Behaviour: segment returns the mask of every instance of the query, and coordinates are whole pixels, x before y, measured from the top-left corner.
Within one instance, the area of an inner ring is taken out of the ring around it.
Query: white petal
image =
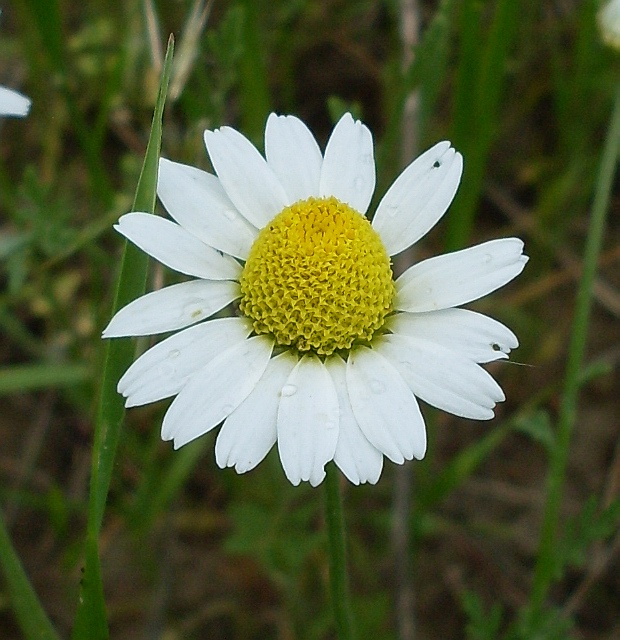
[[[503,286],[521,273],[528,259],[523,253],[523,242],[516,238],[494,240],[459,251],[431,258],[414,265],[402,274],[396,282],[397,293],[396,302],[396,309],[411,312],[421,312],[430,311],[458,306],[480,298]]]
[[[162,440],[174,440],[174,448],[177,449],[209,431],[220,423],[233,412],[254,389],[266,369],[273,347],[273,341],[265,336],[255,336],[233,346],[216,357],[202,369],[193,375],[173,402],[165,415],[162,427]]]
[[[30,109],[31,103],[30,99],[16,91],[0,86],[0,116],[12,116],[23,117],[27,115]]]
[[[443,346],[456,354],[479,363],[484,363],[507,358],[510,351],[518,346],[518,341],[514,333],[501,323],[485,315],[464,309],[453,308],[421,313],[398,313],[388,318],[388,327],[393,333],[416,337],[431,341]]]
[[[304,123],[294,116],[278,116],[273,113],[268,117],[265,133],[265,152],[268,163],[284,188],[291,202],[295,202],[319,195],[319,185],[321,172],[322,156],[320,149],[313,135]]]
[[[252,330],[251,322],[240,318],[221,318],[208,321],[180,331],[152,347],[140,356],[128,369],[118,383],[118,391],[127,398],[126,407],[139,406],[177,394],[192,375],[220,353],[234,345],[245,340]]]
[[[205,131],[205,143],[213,166],[228,196],[243,216],[259,229],[267,225],[275,215],[291,203],[278,179],[265,160],[247,138],[230,127],[223,127],[214,131]]]
[[[250,247],[259,232],[237,210],[226,194],[218,178],[206,172],[190,166],[173,162],[161,157],[159,167],[159,175],[157,191],[160,199],[170,216],[191,233],[207,244],[230,255],[245,260],[249,253]]]
[[[339,356],[326,359],[325,363],[333,379],[338,396],[340,419],[338,441],[334,457],[334,461],[349,480],[356,485],[367,482],[374,484],[378,481],[383,467],[383,454],[370,443],[360,428],[353,414],[346,385],[346,364]]]
[[[328,141],[322,166],[320,184],[320,193],[321,197],[333,196],[363,214],[367,211],[374,191],[376,178],[372,135],[366,126],[359,121],[354,121],[351,114],[347,113],[337,123]]]
[[[416,242],[430,230],[443,215],[452,201],[459,185],[463,164],[462,156],[450,147],[450,142],[440,142],[420,156],[404,170],[389,189],[381,201],[373,218],[373,227],[379,234],[390,257],[404,250]]]
[[[297,485],[302,481],[309,481],[313,487],[319,485],[325,476],[324,465],[333,459],[338,439],[339,411],[337,394],[332,379],[323,363],[316,357],[305,355],[292,371],[282,389],[277,421],[278,450],[285,474],[292,484]]]
[[[222,255],[211,247],[205,244],[179,225],[158,216],[146,213],[134,212],[122,216],[114,228],[141,249],[163,264],[178,272],[200,278],[217,280],[238,279],[241,272],[241,265],[231,257]]]
[[[285,352],[270,360],[262,377],[252,392],[229,416],[224,423],[218,435],[215,450],[217,464],[222,468],[234,466],[238,473],[244,473],[252,469],[262,461],[276,441],[277,433],[276,423],[281,391],[298,360],[289,352]]]
[[[400,373],[415,395],[431,405],[460,417],[482,420],[494,418],[493,409],[497,402],[503,401],[505,397],[500,387],[484,369],[469,359],[457,356],[440,345],[422,339],[397,335],[386,335],[381,338],[378,348]]]
[[[379,353],[366,347],[359,347],[350,352],[346,372],[347,387],[353,413],[361,429],[368,440],[394,462],[400,464],[413,458],[423,459],[426,448],[426,435],[424,422],[415,397],[397,370]]]
[[[239,284],[231,281],[194,280],[188,282],[172,285],[145,295],[133,301],[118,311],[103,332],[102,338],[149,335],[172,331],[194,324],[209,317],[240,296]]]

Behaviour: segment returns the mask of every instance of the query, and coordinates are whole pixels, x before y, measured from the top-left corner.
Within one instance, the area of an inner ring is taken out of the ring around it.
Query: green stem
[[[331,463],[327,466],[325,484],[325,509],[329,540],[330,570],[330,582],[334,614],[339,640],[353,640],[353,633],[346,559],[345,528],[339,483],[340,475],[335,465]]]
[[[547,491],[547,500],[541,534],[540,544],[530,604],[531,621],[540,614],[555,573],[557,543],[556,538],[572,430],[575,422],[582,367],[587,339],[593,286],[604,230],[606,216],[620,144],[620,85],[616,92],[614,108],[601,161],[584,255],[584,262],[577,296],[562,398],[558,421],[557,440],[551,457]]]

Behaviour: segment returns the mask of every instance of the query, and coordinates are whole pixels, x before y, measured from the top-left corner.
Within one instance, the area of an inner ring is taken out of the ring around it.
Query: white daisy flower
[[[599,11],[597,17],[602,38],[604,42],[615,49],[620,50],[620,0],[609,0]]]
[[[23,117],[27,115],[30,109],[31,104],[31,100],[17,91],[0,86],[0,116],[8,116]],[[0,16],[2,12],[0,9]]]
[[[30,99],[18,92],[2,86],[0,86],[0,116],[8,116],[23,117],[27,115],[30,109],[31,103]]]
[[[176,395],[163,420],[162,437],[178,448],[222,424],[215,446],[217,464],[243,473],[257,466],[276,442],[284,472],[293,485],[308,480],[314,487],[323,481],[325,464],[333,460],[352,483],[378,482],[385,456],[397,464],[425,455],[426,433],[417,398],[463,418],[492,419],[494,405],[506,398],[495,380],[478,364],[505,358],[519,344],[511,330],[489,317],[457,307],[486,295],[518,276],[527,261],[521,239],[496,240],[417,263],[393,281],[390,258],[411,246],[432,228],[450,205],[462,175],[462,157],[446,142],[437,143],[406,168],[381,200],[371,223],[365,216],[376,184],[372,137],[367,127],[347,114],[336,124],[323,156],[310,130],[297,117],[270,115],[265,129],[265,159],[243,135],[228,126],[205,133],[205,143],[217,176],[162,158],[157,193],[174,222],[144,212],[121,216],[116,229],[152,257],[193,279],[145,295],[118,311],[102,335],[107,338],[176,332],[139,356],[117,384],[129,408]],[[208,318],[233,303],[236,310],[227,317]]]

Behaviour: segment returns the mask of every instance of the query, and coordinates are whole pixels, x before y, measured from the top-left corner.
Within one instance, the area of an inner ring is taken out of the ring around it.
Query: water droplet
[[[381,394],[386,391],[386,387],[385,385],[382,381],[378,380],[372,380],[370,383],[370,387],[374,394]]]
[[[325,424],[326,429],[329,431],[336,429],[338,425],[337,424],[336,422],[332,421],[327,421]]]
[[[231,221],[235,221],[237,218],[237,214],[235,210],[228,208],[223,210],[224,217]]]
[[[285,384],[281,391],[281,395],[284,397],[289,397],[294,395],[297,391],[298,390],[296,385],[289,384]]]
[[[355,188],[359,191],[363,189],[365,185],[365,180],[361,177],[359,176],[355,178],[354,183]]]
[[[180,355],[180,351],[176,349],[174,349],[169,352],[167,357],[170,359],[174,359],[178,357]]]
[[[431,293],[432,295],[433,291],[432,287],[427,287],[426,290],[426,294],[430,295]]]
[[[222,409],[226,416],[227,415],[228,416],[234,409],[233,405],[229,404],[225,404]]]
[[[396,205],[387,205],[387,213],[389,217],[395,217],[399,211],[399,207]]]
[[[492,260],[493,259],[491,254],[485,254],[483,259],[485,263],[489,264]]]

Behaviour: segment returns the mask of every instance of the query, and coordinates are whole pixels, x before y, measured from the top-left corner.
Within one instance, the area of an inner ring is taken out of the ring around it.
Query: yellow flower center
[[[390,312],[395,290],[389,258],[379,237],[367,219],[358,212],[334,197],[322,199],[314,198],[298,202],[284,209],[260,233],[252,247],[240,280],[242,295],[239,309],[252,320],[255,333],[271,333],[279,345],[328,356],[336,350],[349,349],[356,340],[370,340],[375,332],[384,325],[386,315]]]

